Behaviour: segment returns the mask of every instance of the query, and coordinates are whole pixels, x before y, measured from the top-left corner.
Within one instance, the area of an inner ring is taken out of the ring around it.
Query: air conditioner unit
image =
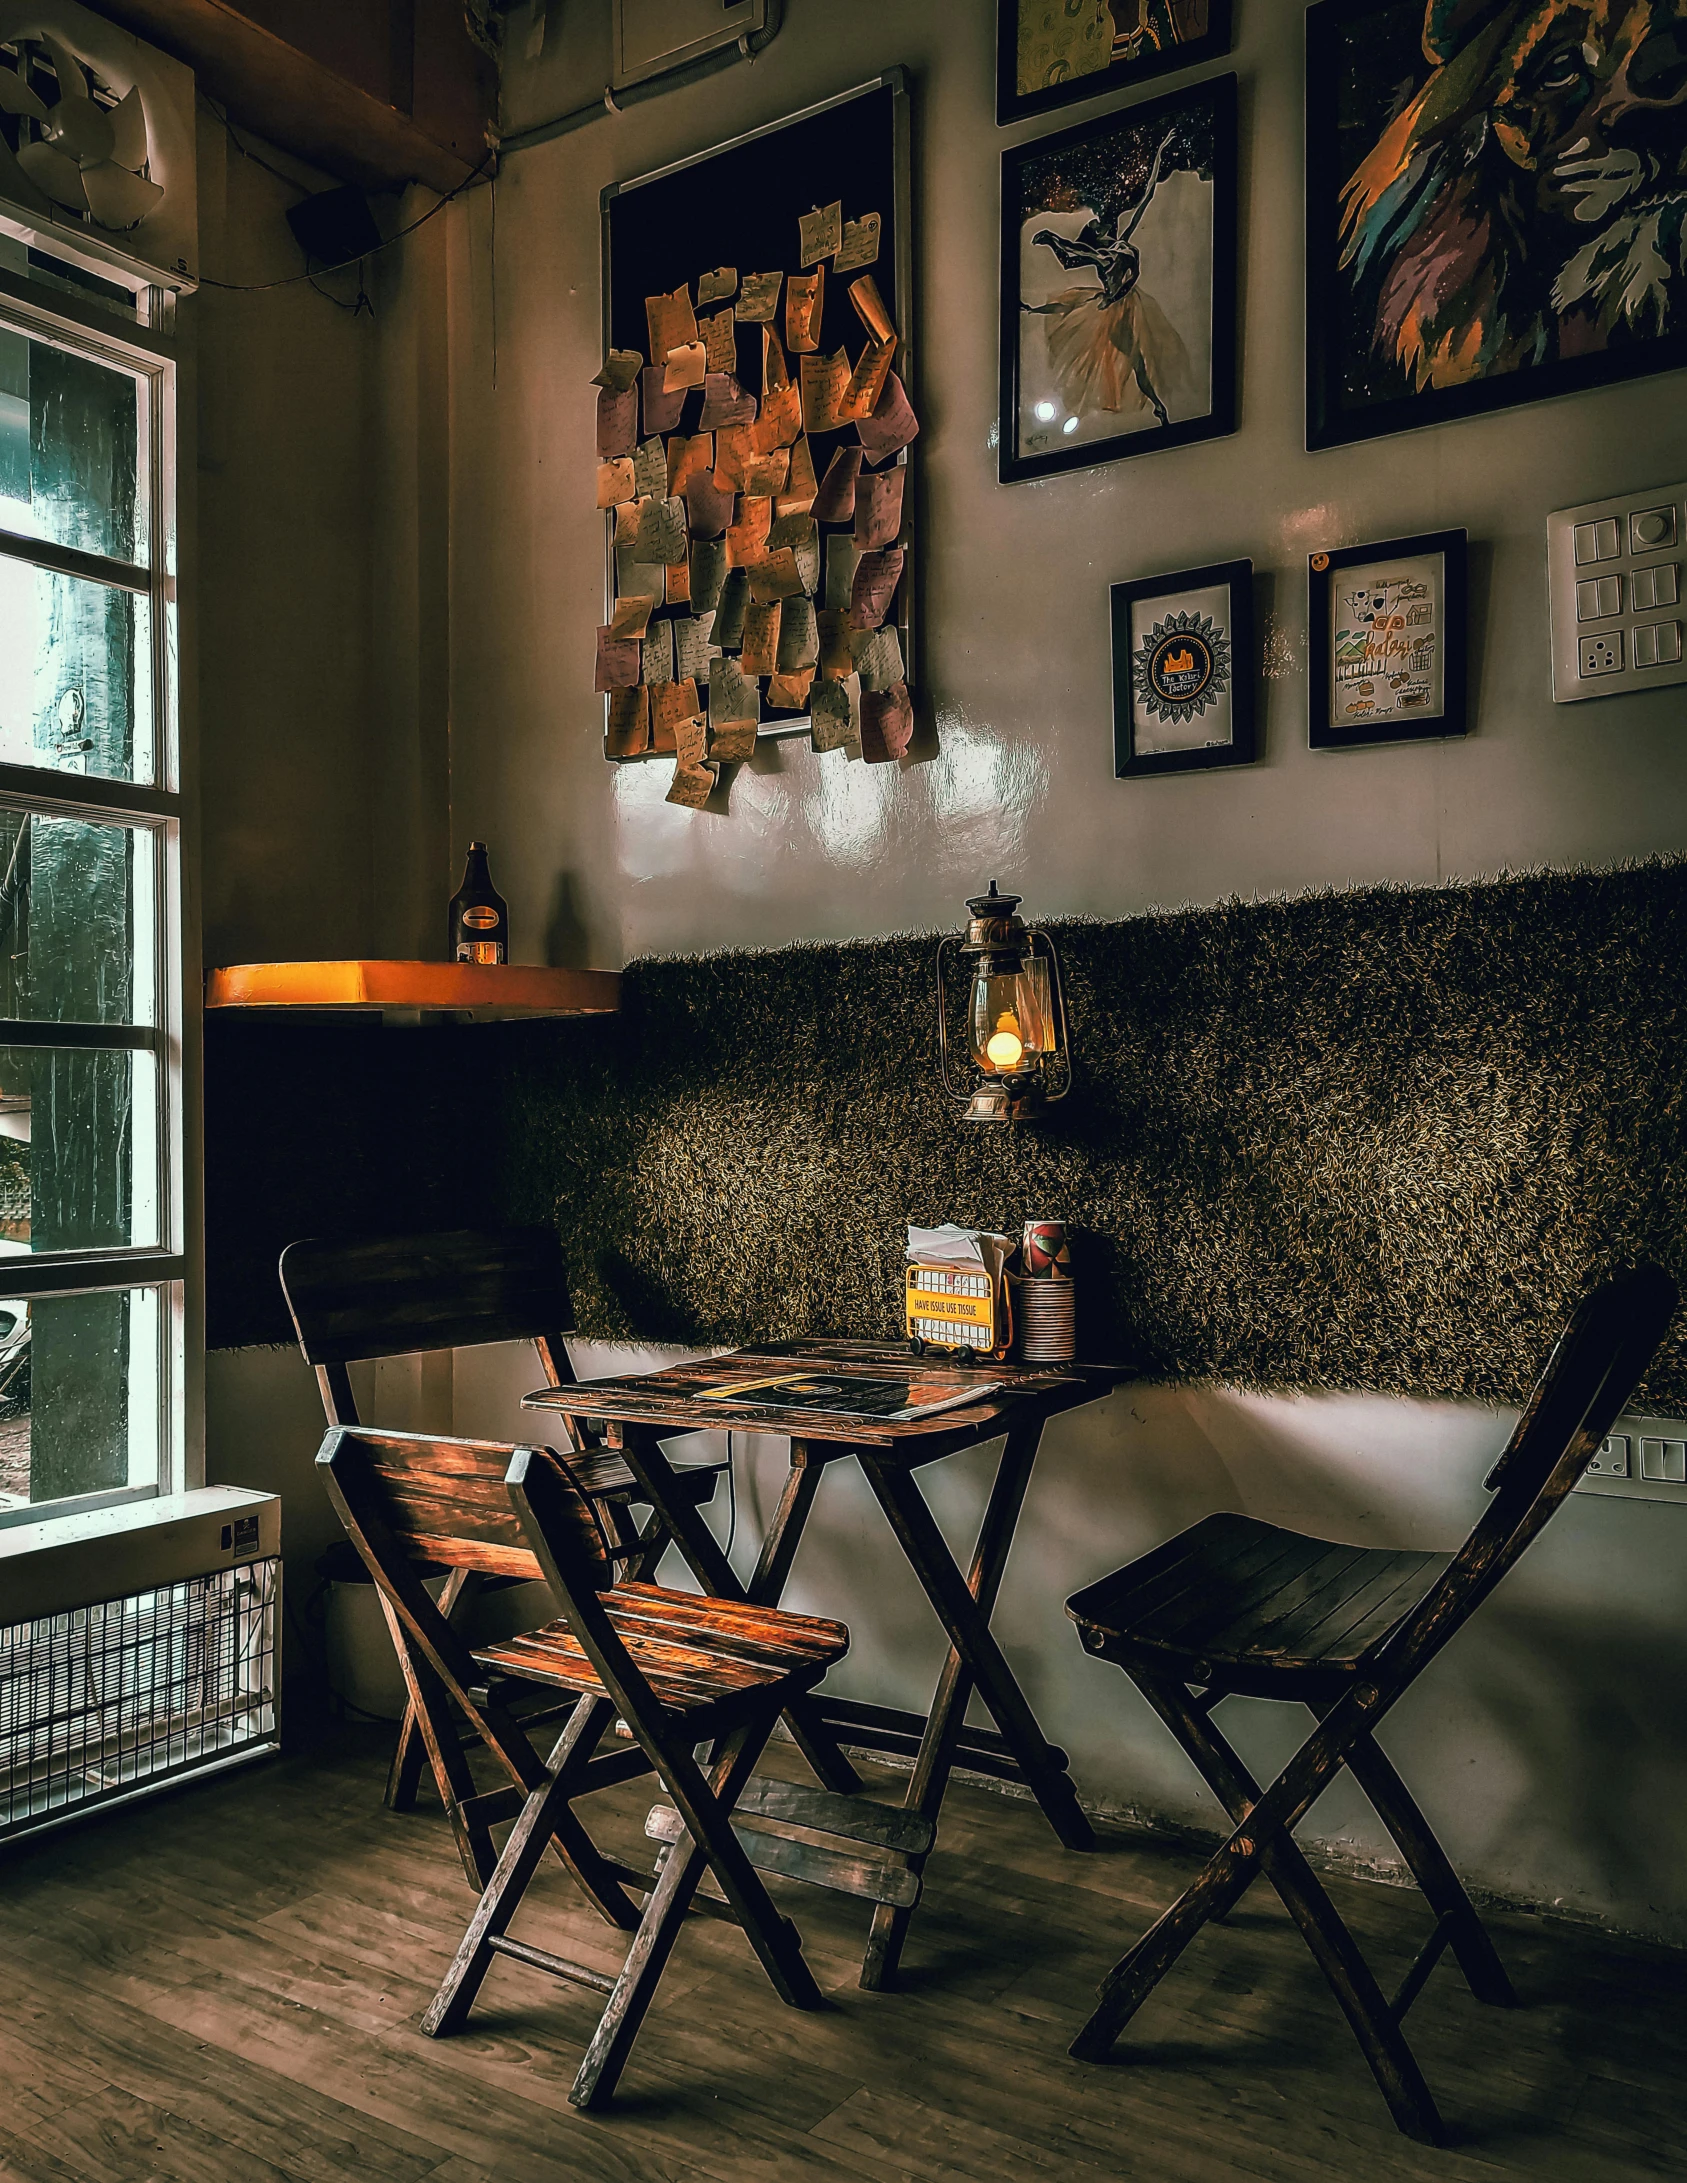
[[[211,1488],[0,1531],[0,1842],[178,1781],[266,1755],[279,1745],[280,1502],[273,1496],[229,1488]]]
[[[746,41],[746,51],[759,51],[779,28],[780,0],[613,0],[613,90],[620,90],[703,59],[708,54]]]

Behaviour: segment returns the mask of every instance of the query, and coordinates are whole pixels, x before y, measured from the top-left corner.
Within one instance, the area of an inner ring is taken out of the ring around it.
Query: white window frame
[[[0,1529],[176,1493],[187,1487],[185,1158],[183,1041],[182,812],[179,705],[177,450],[177,362],[173,294],[124,277],[102,262],[98,276],[135,290],[135,322],[0,266],[0,329],[56,346],[135,378],[141,400],[141,455],[148,506],[148,561],[133,564],[0,530],[0,555],[144,596],[149,600],[155,780],[150,784],[116,782],[49,768],[0,762],[0,803],[10,809],[134,825],[153,843],[155,903],[155,1028],[0,1020],[0,1045],[153,1052],[158,1076],[158,1243],[152,1246],[8,1256],[0,1263],[0,1292],[31,1300],[150,1288],[160,1293],[158,1476],[153,1484],[125,1486],[0,1511]],[[57,239],[37,243],[60,256]]]

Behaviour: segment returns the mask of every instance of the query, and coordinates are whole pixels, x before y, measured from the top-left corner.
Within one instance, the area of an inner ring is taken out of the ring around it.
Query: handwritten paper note
[[[785,674],[776,674],[769,679],[767,701],[770,710],[778,711],[799,712],[806,708],[809,694],[814,678],[814,671],[811,667]]]
[[[857,220],[846,220],[843,225],[841,241],[834,260],[834,272],[841,273],[875,263],[879,254],[881,234],[881,214],[871,211]]]
[[[655,687],[672,683],[673,677],[672,625],[668,619],[653,620],[648,626],[642,648],[641,680],[646,686]]]
[[[708,371],[732,375],[736,373],[737,361],[735,321],[731,310],[724,310],[702,321]]]
[[[689,530],[693,539],[718,539],[732,521],[736,495],[730,490],[721,490],[717,471],[706,475],[693,475],[685,482],[684,495]]]
[[[855,495],[854,534],[856,543],[865,551],[883,548],[894,544],[901,532],[906,466],[898,464],[877,473],[867,473],[860,478]]]
[[[748,576],[742,568],[731,568],[726,572],[719,595],[713,637],[715,645],[729,652],[741,643],[743,624],[749,601]]]
[[[788,546],[767,552],[765,557],[749,566],[748,572],[752,601],[759,603],[790,598],[800,594],[804,587],[792,550]]]
[[[770,675],[776,671],[782,609],[779,601],[760,602],[753,600],[745,615],[740,660],[741,671],[748,676]]]
[[[885,624],[875,629],[854,632],[852,640],[853,657],[863,688],[871,692],[886,690],[903,681],[905,669],[898,633],[894,625]]]
[[[755,451],[753,440],[753,427],[748,425],[722,427],[715,435],[716,451],[714,478],[717,488],[727,491],[742,491],[744,482],[745,466]]]
[[[676,764],[674,776],[665,798],[668,803],[699,810],[706,806],[714,792],[718,778],[716,766],[705,762],[694,766]]]
[[[823,602],[826,607],[848,613],[852,601],[854,578],[860,555],[850,535],[830,532],[825,539],[825,578]]]
[[[698,281],[697,300],[698,308],[731,298],[737,288],[738,278],[736,268],[722,267],[703,274]]]
[[[737,520],[725,533],[728,567],[748,567],[763,556],[772,519],[771,499],[746,495],[739,500]]]
[[[751,719],[722,723],[719,727],[710,726],[708,752],[711,760],[718,764],[743,762],[753,757],[758,733],[758,721]]]
[[[637,685],[640,680],[640,643],[636,640],[622,640],[614,638],[610,624],[598,628],[594,689],[601,694]]]
[[[653,748],[660,750],[674,750],[676,746],[676,730],[678,723],[697,714],[699,710],[699,698],[695,681],[675,680],[652,690],[650,696]]]
[[[736,660],[724,655],[714,666],[710,687],[709,718],[712,725],[719,726],[741,720],[760,721],[759,682],[742,674]]]
[[[820,680],[812,686],[809,698],[812,748],[818,752],[849,748],[853,755],[859,755],[859,684],[851,677],[846,680]]]
[[[706,345],[699,341],[676,347],[668,352],[664,372],[663,387],[665,393],[683,392],[703,384],[709,365]]]
[[[792,549],[803,592],[812,594],[818,589],[820,573],[820,550],[818,526],[812,516],[798,513],[776,518],[770,527],[767,542],[769,553],[786,547]]]
[[[825,267],[821,264],[811,273],[792,275],[787,283],[785,321],[787,347],[794,353],[811,353],[817,350],[823,307]]]
[[[914,723],[910,697],[905,685],[899,682],[882,691],[863,691],[860,702],[860,737],[862,756],[867,763],[891,762],[905,756],[911,741]]]
[[[813,670],[819,659],[819,643],[815,608],[809,596],[797,596],[788,599],[783,606],[775,663],[772,671],[788,676],[803,670]]]
[[[755,397],[747,393],[732,374],[710,372],[704,378],[704,399],[699,428],[708,432],[724,427],[750,426],[756,418],[757,406]]]
[[[689,561],[688,557],[665,565],[665,603],[669,605],[689,604]]]
[[[763,451],[789,446],[801,435],[803,428],[802,396],[799,386],[792,381],[764,395],[761,415],[753,429],[756,446]]]
[[[666,491],[668,497],[683,497],[689,479],[697,475],[707,475],[712,471],[714,458],[712,434],[700,433],[692,436],[677,434],[668,440],[666,450]]]
[[[616,598],[609,627],[612,642],[642,638],[656,602],[652,595],[631,595]]]
[[[636,445],[637,430],[638,395],[635,388],[615,390],[601,389],[597,398],[596,435],[597,454],[602,461],[632,456]]]
[[[724,541],[717,536],[700,535],[694,523],[689,560],[691,604],[696,615],[714,611],[718,605],[723,581],[726,574],[726,557]]]
[[[815,500],[813,512],[818,519],[830,523],[849,522],[853,517],[858,477],[865,457],[861,448],[839,447],[833,454]]]
[[[716,657],[710,641],[715,614],[710,610],[676,620],[674,624],[675,656],[674,666],[675,678],[705,684],[709,681],[712,658]]]
[[[775,517],[808,512],[813,508],[818,490],[809,443],[806,436],[799,436],[789,451],[789,470],[784,490],[775,492]]]
[[[804,429],[813,436],[837,431],[848,421],[847,392],[851,377],[851,366],[847,351],[841,347],[833,356],[804,355],[800,360],[802,418]]]
[[[842,204],[838,202],[799,216],[799,262],[805,269],[832,255],[842,246]]]
[[[653,496],[662,497],[666,495],[667,477],[667,456],[663,440],[653,437],[641,443],[634,457],[636,491],[640,499]]]
[[[596,491],[596,505],[600,510],[612,508],[636,498],[635,465],[631,458],[611,461],[600,461],[597,466]]]
[[[832,680],[845,680],[855,671],[847,609],[823,608],[817,611],[818,665],[822,677]]]
[[[762,392],[764,401],[768,395],[789,384],[791,380],[789,366],[777,333],[769,323],[762,328],[763,354]]]
[[[708,726],[706,715],[700,707],[689,716],[676,718],[674,725],[677,761],[680,770],[695,770],[703,764],[707,746]]]
[[[649,692],[642,685],[629,689],[621,689],[610,693],[605,735],[605,756],[615,760],[641,755],[650,743]]]
[[[901,576],[904,558],[903,549],[893,548],[889,550],[862,554],[856,566],[850,600],[850,618],[852,630],[875,629],[883,622]]]
[[[652,497],[641,503],[640,523],[634,544],[635,555],[642,561],[667,565],[685,561],[689,552],[684,500]]]
[[[740,322],[763,323],[772,320],[776,313],[784,275],[781,270],[767,273],[746,274],[735,306],[735,316]]]
[[[646,563],[639,560],[632,542],[618,543],[615,550],[616,568],[616,592],[618,596],[647,596],[659,598],[664,597],[666,573],[664,565]],[[628,504],[636,508],[643,504]]]
[[[788,449],[781,447],[768,454],[755,454],[744,464],[742,489],[748,495],[756,497],[771,497],[782,489],[788,476],[790,458]]]
[[[865,275],[849,284],[848,294],[852,305],[876,344],[881,344],[895,340],[895,328],[878,290],[876,282],[871,275]]]
[[[639,376],[644,359],[637,351],[611,349],[602,367],[592,382],[609,394],[621,393],[632,387]]]
[[[898,452],[913,440],[920,428],[898,375],[893,371],[887,375],[883,390],[870,418],[857,419],[856,430],[868,460],[881,461]]]
[[[657,364],[646,368],[640,377],[643,429],[647,435],[662,435],[675,429],[681,420],[685,401],[685,389],[670,393],[664,387],[665,365]]]
[[[883,394],[897,345],[894,339],[869,345],[857,361],[845,395],[844,406],[847,415],[858,422],[864,418],[870,419]]]
[[[664,359],[675,349],[697,341],[697,326],[687,284],[682,284],[671,293],[644,299],[651,359]]]

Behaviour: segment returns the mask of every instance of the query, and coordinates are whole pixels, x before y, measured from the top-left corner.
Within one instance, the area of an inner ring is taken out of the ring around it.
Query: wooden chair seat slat
[[[1230,1815],[1233,1831],[1183,1894],[1113,1967],[1071,2053],[1097,2062],[1206,1923],[1227,1913],[1261,1874],[1269,1878],[1335,1993],[1401,2131],[1434,2144],[1444,2135],[1434,2100],[1401,2030],[1401,2018],[1449,1946],[1478,2001],[1510,2007],[1517,1999],[1478,1914],[1426,1820],[1376,1739],[1376,1727],[1568,1497],[1652,1360],[1679,1302],[1673,1279],[1657,1266],[1641,1266],[1597,1286],[1577,1305],[1486,1484],[1494,1497],[1456,1554],[1358,1547],[1300,1535],[1236,1513],[1213,1515],[1067,1601],[1085,1649],[1124,1668]],[[1294,1828],[1341,1772],[1349,1771],[1396,1842],[1437,1921],[1391,2004],[1295,1840]],[[1217,1704],[1230,1694],[1304,1701],[1317,1725],[1273,1781],[1263,1790],[1216,1725]]]

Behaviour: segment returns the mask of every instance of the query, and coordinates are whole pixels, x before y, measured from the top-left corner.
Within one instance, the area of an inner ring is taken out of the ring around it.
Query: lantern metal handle
[[[1056,1020],[1056,1031],[1058,1048],[1063,1064],[1063,1081],[1059,1091],[1043,1091],[1044,1104],[1058,1103],[1071,1089],[1073,1072],[1062,969],[1057,950],[1051,936],[1041,928],[1031,928],[1027,935],[1033,955],[1037,941],[1043,942],[1051,967],[1051,987]]]
[[[946,991],[944,979],[944,951],[948,948],[959,948],[961,942],[952,934],[940,938],[936,961],[937,1007],[939,1046],[940,1075],[943,1086],[948,1095],[964,1106],[970,1102],[970,1089],[957,1090],[950,1078],[949,1045],[947,1030]]]

